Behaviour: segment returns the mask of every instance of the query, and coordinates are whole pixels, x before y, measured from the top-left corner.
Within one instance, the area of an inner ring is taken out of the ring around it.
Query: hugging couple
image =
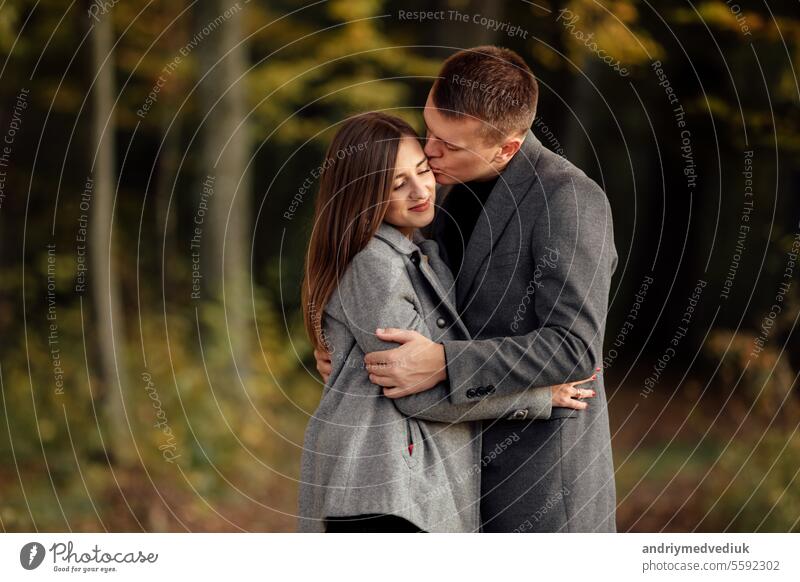
[[[521,56],[504,48],[486,46],[460,51],[447,59],[424,104],[425,139],[400,118],[375,111],[345,119],[332,141],[320,183],[302,290],[306,329],[314,345],[317,367],[325,382],[321,401],[306,430],[299,496],[299,531],[317,532],[615,532],[615,489],[606,396],[600,368],[611,277],[617,263],[609,204],[601,188],[568,161],[546,149],[532,133],[539,85]]]

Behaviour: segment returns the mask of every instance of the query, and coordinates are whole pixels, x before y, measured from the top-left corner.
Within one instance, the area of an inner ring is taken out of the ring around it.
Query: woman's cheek
[[[395,199],[391,199],[389,202],[387,212],[387,217],[395,218],[398,216],[399,202]]]
[[[387,219],[392,223],[396,225],[403,225],[407,220],[405,210],[405,201],[403,200],[394,199],[390,201],[387,211]]]

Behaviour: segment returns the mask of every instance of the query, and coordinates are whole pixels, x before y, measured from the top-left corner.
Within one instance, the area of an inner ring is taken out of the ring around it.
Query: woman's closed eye
[[[431,172],[431,171],[430,167],[425,167],[427,168],[421,169],[417,172],[418,175],[422,175]],[[395,190],[399,190],[407,184],[407,181],[404,180],[404,181],[395,185],[393,189]]]

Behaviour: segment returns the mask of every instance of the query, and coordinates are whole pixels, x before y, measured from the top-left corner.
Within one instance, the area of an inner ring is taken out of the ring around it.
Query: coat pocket
[[[544,421],[562,418],[575,418],[580,414],[586,412],[583,411],[565,407],[553,407],[551,414],[549,418]]]
[[[405,439],[402,454],[409,467],[417,467],[419,458],[421,452],[420,447],[419,431],[415,420],[410,417],[404,417]]]

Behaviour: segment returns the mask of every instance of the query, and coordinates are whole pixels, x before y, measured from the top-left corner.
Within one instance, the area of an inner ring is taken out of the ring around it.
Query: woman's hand
[[[332,365],[330,353],[321,349],[314,349],[314,355],[316,362],[316,367],[322,378],[324,383],[327,383],[332,371]]]
[[[563,384],[551,386],[552,402],[552,407],[562,407],[580,410],[588,408],[588,404],[581,399],[596,397],[596,391],[589,389],[583,389],[578,386],[592,381],[596,379],[596,374],[591,377],[584,380]]]

